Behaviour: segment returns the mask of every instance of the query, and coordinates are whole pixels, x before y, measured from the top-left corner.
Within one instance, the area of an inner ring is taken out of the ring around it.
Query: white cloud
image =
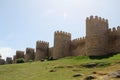
[[[14,54],[15,56],[15,52],[16,50],[12,48],[8,47],[0,47],[0,53],[3,59],[6,59],[6,57],[13,57]]]

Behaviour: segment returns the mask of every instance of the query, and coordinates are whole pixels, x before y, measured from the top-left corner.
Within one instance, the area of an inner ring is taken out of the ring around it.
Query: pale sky
[[[85,19],[91,15],[96,16],[96,15],[104,18],[109,20],[109,26],[110,28],[119,26],[120,24],[120,0],[0,0],[0,52],[2,56],[2,58],[5,58],[7,56],[12,56],[14,55],[16,50],[21,50],[25,51],[26,47],[30,47],[35,48],[37,39],[38,40],[42,40],[47,41],[50,43],[50,46],[53,46],[54,31],[59,30],[64,30],[62,31],[70,32],[72,35],[72,39],[85,36]]]

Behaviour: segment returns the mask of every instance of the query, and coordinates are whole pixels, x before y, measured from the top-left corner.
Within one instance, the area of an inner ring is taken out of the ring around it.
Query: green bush
[[[32,63],[33,61],[34,60],[29,60],[28,63]]]
[[[24,63],[25,62],[24,58],[19,58],[18,60],[17,58],[17,63]]]

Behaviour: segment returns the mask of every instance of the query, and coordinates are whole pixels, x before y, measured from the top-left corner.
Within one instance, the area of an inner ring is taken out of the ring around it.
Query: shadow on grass
[[[98,60],[107,58],[114,57],[112,56],[116,55],[120,53],[111,53],[107,55],[97,56],[89,56],[90,59],[98,59]]]

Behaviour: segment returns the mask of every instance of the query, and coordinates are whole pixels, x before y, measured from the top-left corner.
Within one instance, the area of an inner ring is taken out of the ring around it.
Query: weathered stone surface
[[[120,78],[120,70],[118,70],[114,72],[107,75],[108,77],[113,78]]]
[[[14,55],[13,58],[13,63],[17,63],[16,62],[17,58],[16,60],[16,55]]]
[[[62,31],[58,31],[54,32],[54,46],[49,48],[49,43],[44,41],[37,41],[36,43],[36,47],[35,60],[39,60],[47,58],[48,60],[51,56],[53,59],[57,59],[69,56],[85,55],[94,57],[98,56],[113,55],[115,53],[119,53],[120,51],[120,26],[119,26],[116,28],[114,28],[110,29],[109,27],[108,20],[97,16],[94,17],[92,16],[86,18],[86,36],[81,38],[78,38],[71,40],[71,34],[67,32]],[[23,55],[17,54],[22,52],[18,51],[17,50],[16,59],[23,57]]]
[[[83,67],[89,68],[100,67],[110,66],[112,64],[108,62],[95,62],[93,63],[87,63],[80,65]]]
[[[93,17],[94,16],[90,16],[90,17],[86,19],[86,36],[82,38],[79,38],[71,40],[71,35],[69,35],[65,32],[61,31],[56,31],[54,34],[54,46],[52,51],[50,51],[50,53],[53,57],[53,58],[57,59],[55,58],[60,58],[72,55],[76,55],[74,56],[81,55],[96,56],[100,56],[111,55],[111,54],[120,52],[120,27],[114,28],[112,30],[110,29],[109,28],[108,20],[97,16]]]
[[[106,55],[107,53],[108,34],[107,35],[108,29],[108,24],[107,20],[103,19],[105,18],[101,19],[103,18],[98,18],[98,16],[92,17],[94,16],[90,16],[89,20],[87,17],[86,24],[86,47],[87,55],[91,56],[95,56]]]
[[[24,51],[16,51],[16,59],[23,58],[24,58]]]
[[[53,69],[48,72],[57,72],[55,71],[57,70]]]
[[[68,56],[72,55],[70,53],[71,36],[71,34],[66,32],[60,31],[56,31],[54,34],[54,43],[53,54],[53,58],[56,59]]]
[[[87,68],[91,68],[96,67],[97,63],[89,63],[81,65],[82,66]]]
[[[94,76],[88,76],[83,79],[85,80],[92,80],[97,78]]]
[[[98,73],[94,71],[93,73],[92,71],[92,74],[96,74]]]
[[[11,57],[7,57],[6,60],[6,64],[12,64],[13,62],[13,61]]]
[[[36,44],[36,48],[35,59],[36,61],[47,58],[48,57],[49,49],[49,43],[44,41],[37,41]]]
[[[26,48],[26,50],[25,61],[34,60],[35,57],[35,53],[33,48]]]
[[[1,65],[5,64],[5,60],[4,59],[0,59],[0,65]]]
[[[82,75],[78,73],[79,74],[74,74],[73,77],[77,77],[82,76]]]
[[[71,49],[71,55],[75,56],[82,55],[86,55],[86,47],[85,49],[86,41],[85,43],[86,39],[85,37],[82,38],[78,38],[71,41],[71,47],[70,45]]]

